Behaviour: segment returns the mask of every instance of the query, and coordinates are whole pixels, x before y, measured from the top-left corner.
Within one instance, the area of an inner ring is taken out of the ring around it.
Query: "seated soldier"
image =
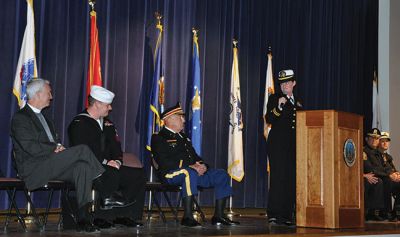
[[[140,221],[143,213],[146,178],[143,169],[124,166],[122,162],[122,158],[123,154],[116,128],[108,116],[112,108],[111,105],[114,97],[114,93],[100,86],[92,86],[88,100],[89,104],[87,109],[83,111],[75,117],[69,126],[68,131],[71,145],[85,144],[90,148],[97,158],[98,162],[102,164],[105,171],[100,180],[95,187],[99,191],[100,197],[100,210],[96,209],[94,224],[101,228],[108,228],[115,224],[131,227],[139,227],[143,225]],[[113,223],[108,222],[113,220]]]
[[[214,214],[211,221],[213,225],[237,225],[238,223],[229,219],[224,213],[227,198],[232,195],[232,189],[229,183],[230,178],[226,171],[221,169],[210,169],[196,153],[191,142],[182,131],[184,127],[185,120],[183,111],[178,103],[177,105],[168,109],[160,115],[165,124],[159,133],[152,136],[151,145],[152,153],[156,162],[158,163],[161,176],[165,178],[165,182],[174,185],[178,185],[182,187],[182,195],[183,199],[184,213],[181,224],[185,226],[193,227],[201,225],[193,218],[192,207],[193,209],[193,195],[197,195],[199,186],[206,188],[211,187],[215,188],[216,204]]]
[[[365,139],[366,143],[363,150],[364,170],[364,182],[365,188],[364,192],[365,194],[366,220],[378,221],[382,221],[385,219],[381,217],[380,212],[384,209],[383,190],[383,183],[382,178],[386,173],[384,169],[380,160],[380,155],[377,149],[379,143],[380,131],[374,128],[368,132]]]
[[[393,162],[393,159],[391,155],[387,153],[388,148],[389,150],[391,140],[388,132],[382,132],[379,140],[378,151],[380,152],[387,176],[383,178],[384,188],[384,195],[385,211],[387,212],[388,218],[392,220],[392,221],[396,221],[400,216],[400,174],[397,170]],[[395,199],[394,208],[392,208],[392,194]]]

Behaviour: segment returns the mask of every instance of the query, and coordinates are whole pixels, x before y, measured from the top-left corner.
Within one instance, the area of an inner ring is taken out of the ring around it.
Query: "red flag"
[[[98,39],[97,18],[96,13],[93,9],[90,13],[91,22],[90,39],[90,54],[89,65],[87,82],[86,93],[87,97],[90,93],[90,89],[92,85],[95,85],[102,86],[101,68],[100,59],[99,43]],[[86,104],[85,102],[86,107],[88,106],[88,102],[86,99]]]

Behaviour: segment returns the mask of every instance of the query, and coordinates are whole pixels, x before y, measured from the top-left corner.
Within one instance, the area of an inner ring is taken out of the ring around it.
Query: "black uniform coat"
[[[365,145],[363,151],[363,161],[364,173],[371,173],[371,172],[375,174],[375,176],[382,178],[382,177],[386,177],[390,176],[389,169],[384,166],[382,157],[379,151],[370,147],[367,145]]]
[[[103,131],[98,122],[94,119],[85,110],[75,117],[68,128],[69,139],[71,144],[75,145],[80,144],[87,144],[96,156],[100,163],[102,163],[106,171],[101,178],[101,183],[96,184],[96,189],[98,189],[102,197],[112,196],[115,191],[121,191],[124,197],[129,201],[135,201],[134,205],[124,208],[119,208],[113,213],[96,211],[97,217],[112,219],[119,216],[124,217],[130,217],[134,219],[141,219],[144,204],[144,200],[146,179],[143,168],[133,168],[122,165],[119,170],[107,165],[108,160],[118,160],[122,163],[122,158],[123,154],[120,141],[114,124],[107,118],[103,118]]]
[[[285,95],[279,94],[271,94],[268,100],[266,119],[267,123],[271,124],[271,129],[268,136],[267,143],[267,151],[270,167],[270,186],[268,204],[267,210],[269,217],[273,217],[279,219],[278,221],[292,221],[292,217],[294,209],[296,190],[295,191],[296,182],[296,111],[302,108],[302,104],[295,96],[293,105],[287,97],[287,102],[283,105],[282,109],[279,108],[278,99]]]
[[[192,165],[198,161],[202,163],[202,159],[198,156],[193,147],[191,143],[189,138],[183,133],[174,133],[164,127],[158,134],[153,134],[151,141],[152,152],[155,160],[159,167],[159,173],[163,178],[169,171],[178,169],[179,168],[185,168]]]

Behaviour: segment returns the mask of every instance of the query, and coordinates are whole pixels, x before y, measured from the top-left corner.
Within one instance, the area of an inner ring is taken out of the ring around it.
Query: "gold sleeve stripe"
[[[278,113],[275,107],[272,111],[276,116],[280,116],[280,115],[279,111]]]

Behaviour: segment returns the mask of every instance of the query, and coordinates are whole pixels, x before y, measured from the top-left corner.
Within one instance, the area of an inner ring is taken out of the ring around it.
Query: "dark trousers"
[[[295,210],[296,192],[296,153],[295,139],[293,139],[291,143],[289,138],[285,143],[275,144],[271,143],[269,147],[268,157],[270,166],[270,186],[268,196],[267,214],[271,218],[276,218],[282,221],[292,221],[293,215]]]
[[[384,177],[382,178],[383,184],[383,194],[384,204],[384,208],[386,212],[391,212],[393,211],[392,204],[392,194],[395,198],[395,205],[399,206],[399,200],[396,200],[400,198],[400,183],[396,182],[394,182],[388,177]]]
[[[378,178],[378,182],[375,184],[370,184],[364,177],[364,192],[365,208],[369,210],[383,210],[384,208],[384,191],[383,193],[384,187],[382,179]]]
[[[125,166],[121,166],[119,170],[110,166],[104,165],[105,171],[100,179],[100,183],[96,183],[96,188],[99,192],[101,199],[110,196],[115,192],[119,192],[128,202],[136,202],[132,205],[124,208],[117,208],[109,210],[101,210],[97,209],[95,213],[95,217],[110,220],[114,219],[117,217],[128,217],[136,220],[140,220],[142,219],[144,204],[146,179],[144,170],[141,168],[134,168]]]
[[[76,191],[76,197],[79,208],[92,201],[91,193],[93,180],[99,176],[104,172],[104,169],[90,149],[85,145],[80,145],[68,148],[61,152],[52,154],[48,159],[44,160],[42,164],[35,169],[29,176],[25,178],[29,184],[29,180],[40,179],[39,183],[43,183],[44,186],[49,180],[59,180],[73,183]]]
[[[182,197],[197,195],[198,191],[198,187],[207,188],[213,187],[215,190],[215,195],[216,199],[221,199],[232,195],[232,189],[230,185],[230,178],[226,171],[221,169],[210,169],[201,176],[198,175],[197,171],[191,168],[184,168],[171,171],[165,175],[166,181],[170,184],[174,185],[178,185],[182,187]]]

